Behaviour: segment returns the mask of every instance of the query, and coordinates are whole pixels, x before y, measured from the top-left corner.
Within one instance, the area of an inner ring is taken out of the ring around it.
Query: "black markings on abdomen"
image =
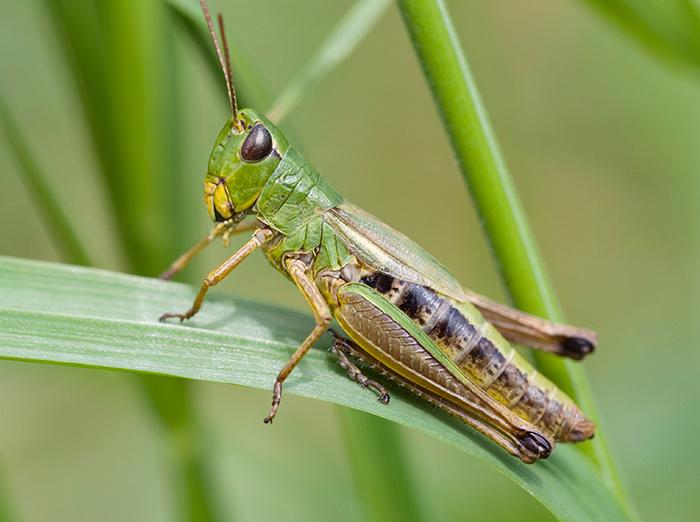
[[[450,301],[428,288],[400,280],[386,274],[375,272],[361,279],[361,282],[373,288],[390,300],[430,337],[446,355],[475,376],[484,368],[493,363],[495,357],[500,361],[504,358],[495,346],[486,338],[479,339],[480,334],[477,329],[463,313],[452,305]],[[475,351],[474,356],[469,353]]]
[[[420,328],[424,331],[440,350],[459,366],[472,381],[483,389],[492,397],[522,418],[538,425],[554,434],[560,431],[565,420],[565,410],[562,405],[552,400],[548,392],[531,381],[532,377],[506,358],[497,345],[489,338],[481,335],[483,319],[467,317],[447,299],[428,288],[401,280],[380,272],[375,272],[363,277],[360,281],[383,295],[400,309]]]

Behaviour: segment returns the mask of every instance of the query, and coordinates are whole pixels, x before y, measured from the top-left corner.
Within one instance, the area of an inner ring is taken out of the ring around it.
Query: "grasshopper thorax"
[[[217,138],[210,157],[204,185],[205,203],[211,219],[219,222],[229,220],[240,221],[253,207],[265,184],[278,165],[288,147],[288,143],[281,132],[268,120],[250,109],[244,109],[237,112],[236,122],[232,117],[227,121]]]

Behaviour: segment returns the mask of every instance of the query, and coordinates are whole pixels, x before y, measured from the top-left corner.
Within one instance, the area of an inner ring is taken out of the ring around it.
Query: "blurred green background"
[[[448,5],[569,321],[595,328],[602,336],[599,351],[584,363],[606,424],[610,444],[643,519],[690,520],[700,516],[695,436],[700,428],[694,389],[700,357],[696,344],[699,257],[700,77],[687,67],[665,64],[580,2],[545,0],[518,2],[472,0]],[[444,261],[463,283],[487,295],[504,298],[495,267],[396,8],[392,6],[356,52],[305,100],[283,124],[313,164],[350,199],[414,238]],[[160,430],[131,375],[2,361],[0,373],[0,491],[19,520],[171,520],[177,518],[168,491],[168,471]],[[223,500],[226,516],[240,520],[361,520],[335,407],[288,395],[281,416],[272,429],[259,421],[269,406],[269,393],[230,386],[196,383],[192,392],[203,427],[213,488]],[[45,1],[0,2],[0,89],[97,266],[127,271],[129,255],[117,238],[119,223],[102,177],[78,89]],[[179,108],[168,122],[149,122],[147,109],[125,132],[135,140],[164,125],[174,125],[178,160],[154,164],[163,190],[142,195],[158,214],[143,226],[155,234],[165,226],[173,252],[158,252],[164,259],[199,238],[210,227],[202,201],[202,179],[211,145],[228,113],[219,88],[190,39],[160,4],[152,12],[157,33],[139,27],[146,42],[157,39],[169,62],[137,81],[107,66],[107,82],[121,93],[137,88],[140,80]],[[404,431],[422,510],[436,520],[544,520],[552,516],[522,490],[481,463],[421,435]],[[219,0],[236,52],[252,62],[272,99],[286,86],[352,2]],[[4,143],[0,137],[0,255],[62,261]],[[256,255],[216,290],[305,310],[294,288]],[[185,275],[193,282],[227,255],[219,244],[202,255]],[[119,45],[127,64],[137,39]],[[166,262],[150,257],[143,262],[143,271]],[[171,198],[173,185],[187,197]]]

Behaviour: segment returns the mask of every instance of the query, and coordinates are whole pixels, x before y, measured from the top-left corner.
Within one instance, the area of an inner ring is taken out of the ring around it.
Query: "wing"
[[[375,217],[356,206],[348,203],[342,204],[326,212],[325,219],[346,243],[351,251],[360,261],[377,270],[416,284],[428,287],[444,295],[459,301],[465,301],[466,297],[461,285],[441,263],[411,239],[387,225]]]

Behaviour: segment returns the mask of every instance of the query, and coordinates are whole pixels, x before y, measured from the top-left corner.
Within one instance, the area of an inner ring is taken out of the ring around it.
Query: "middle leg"
[[[271,423],[277,413],[282,395],[282,384],[316,341],[325,333],[332,319],[330,310],[323,296],[308,272],[309,267],[298,259],[290,259],[285,263],[285,267],[292,280],[300,291],[311,308],[316,322],[316,326],[294,353],[279,373],[273,388],[272,406],[270,412],[264,419],[264,423]]]

